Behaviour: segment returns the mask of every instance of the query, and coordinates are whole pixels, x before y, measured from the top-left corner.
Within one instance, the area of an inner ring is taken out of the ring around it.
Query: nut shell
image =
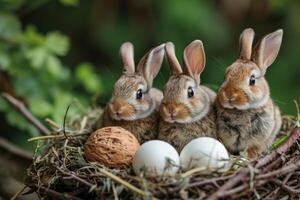
[[[116,168],[121,168],[132,165],[131,164],[134,156],[136,152],[140,145],[138,141],[134,135],[128,131],[120,127],[105,127],[95,131],[91,134],[86,142],[85,147],[85,156],[88,161],[93,162],[97,162],[106,166]]]

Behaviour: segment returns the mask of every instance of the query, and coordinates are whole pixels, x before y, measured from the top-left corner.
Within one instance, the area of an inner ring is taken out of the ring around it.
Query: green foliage
[[[20,23],[15,15],[11,14],[12,13],[1,12],[0,15],[1,20],[0,23],[0,35],[1,37],[9,40],[10,39],[16,37],[21,31],[21,27]]]
[[[8,74],[12,78],[11,83],[16,93],[25,98],[29,108],[34,115],[42,119],[48,117],[52,118],[59,123],[62,123],[66,108],[71,103],[74,98],[80,98],[86,94],[92,94],[98,92],[101,86],[100,80],[95,73],[91,64],[85,63],[78,66],[75,70],[75,75],[73,75],[71,70],[63,64],[62,57],[66,56],[70,47],[70,43],[68,37],[57,31],[51,32],[44,34],[39,33],[35,26],[29,25],[23,31],[18,18],[13,12],[0,12],[0,69]],[[6,116],[7,122],[32,135],[36,135],[37,131],[24,120],[22,116],[14,111],[4,103],[1,98],[0,107],[0,111],[6,112]],[[85,89],[80,93],[76,93],[75,88],[81,86]],[[84,103],[87,103],[88,98],[86,98]],[[71,3],[71,1],[66,2]]]
[[[96,92],[101,91],[101,82],[99,78],[96,74],[94,70],[94,66],[92,64],[88,63],[81,63],[77,68],[75,72],[76,78],[85,88],[88,91],[93,94],[94,93],[98,93]]]

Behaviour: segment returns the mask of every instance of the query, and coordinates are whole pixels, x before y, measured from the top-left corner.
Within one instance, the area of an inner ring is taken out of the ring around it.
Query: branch
[[[213,184],[214,182],[223,181],[232,177],[234,175],[229,175],[225,176],[222,176],[214,178],[201,180],[200,181],[196,181],[192,183],[190,183],[187,187],[187,188],[192,187],[196,187],[208,184]]]
[[[32,161],[32,154],[29,154],[31,153],[24,151],[26,150],[21,149],[13,144],[4,139],[5,138],[0,137],[0,147],[4,149],[14,155],[18,156],[27,160]]]
[[[278,192],[280,189],[280,187],[277,187],[276,190],[275,190],[269,194],[273,199],[277,199]],[[289,173],[287,176],[286,176],[282,182],[282,184],[286,184],[291,177],[292,177],[294,172]]]
[[[300,190],[299,189],[295,189],[285,184],[284,182],[277,179],[272,179],[272,182],[279,186],[284,190],[290,194],[300,194]]]
[[[61,167],[56,167],[57,170],[61,172],[61,173],[70,177],[77,180],[78,181],[87,186],[90,188],[90,191],[97,186],[95,185],[94,185],[83,179],[79,177],[72,173],[67,172],[60,168]]]
[[[276,170],[266,173],[259,175],[256,176],[256,179],[265,179],[273,177],[277,177],[283,175],[283,174],[287,174],[296,170],[300,168],[300,160],[296,162],[281,168],[277,170]]]
[[[283,145],[276,149],[271,152],[271,154],[265,156],[256,161],[253,162],[256,163],[255,168],[260,168],[264,166],[272,161],[289,150],[291,146],[295,143],[300,136],[300,128],[295,128],[292,132],[289,138]],[[249,179],[247,175],[251,172],[249,168],[244,168],[246,169],[243,169],[232,178],[227,181],[227,182],[208,198],[210,200],[215,200],[220,198],[223,197],[226,192],[226,191],[230,190],[244,180],[244,181]],[[299,167],[299,163],[295,163],[290,169],[287,170],[293,170],[293,168]],[[260,174],[261,178],[264,176]],[[269,173],[273,173],[275,172],[271,172]]]
[[[258,160],[255,166],[256,168],[260,168],[266,165],[271,162],[277,158],[281,155],[288,151],[289,149],[295,142],[300,136],[300,128],[295,128],[297,129],[294,129],[286,142],[282,145],[276,149],[271,152],[271,154],[267,155],[264,157]]]
[[[18,100],[14,98],[14,97],[7,93],[1,93],[1,96],[13,107],[19,112],[34,126],[40,131],[42,135],[46,135],[50,134],[50,131],[37,119],[31,114],[21,101]]]
[[[70,195],[65,193],[61,193],[53,190],[52,189],[41,186],[37,187],[38,189],[39,190],[40,190],[45,193],[50,197],[53,197],[53,199],[59,199],[64,200],[68,199],[77,200],[81,200],[83,199]]]
[[[249,172],[249,168],[245,168],[238,173],[232,178],[230,179],[221,187],[207,199],[210,200],[215,200],[221,198],[227,190],[229,190],[235,186],[241,181],[247,179],[247,175]]]
[[[13,197],[12,196],[10,200],[15,200],[19,199],[20,195],[22,195],[22,194],[27,187],[25,184]]]

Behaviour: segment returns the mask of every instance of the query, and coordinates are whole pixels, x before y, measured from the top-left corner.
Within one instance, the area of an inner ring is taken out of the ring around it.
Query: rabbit
[[[239,41],[240,48],[239,57],[235,62],[226,69],[225,80],[218,90],[216,103],[217,119],[217,129],[218,137],[232,154],[237,154],[242,151],[246,152],[247,157],[251,160],[256,158],[270,147],[281,127],[282,121],[279,109],[271,99],[269,86],[264,76],[268,67],[272,64],[277,56],[281,45],[283,33],[281,29],[264,36],[261,41],[260,40],[252,50],[252,45],[254,37],[254,29],[248,28],[241,33]]]
[[[166,43],[165,50],[171,71],[171,75],[163,90],[163,94],[164,96],[160,108],[160,114],[161,118],[159,126],[159,132],[158,139],[165,141],[173,145],[179,153],[185,145],[193,139],[204,136],[216,137],[215,115],[215,111],[213,107],[216,97],[216,93],[207,87],[200,85],[200,75],[204,70],[206,59],[203,45],[200,40],[194,40],[184,49],[184,63],[183,70],[176,57],[174,44],[170,42]]]
[[[140,61],[135,71],[134,54],[134,50],[133,45],[129,42],[125,42],[120,49],[120,53],[123,66],[123,72],[121,76],[115,84],[112,96],[105,109],[99,126],[105,127],[106,126],[119,126],[126,129],[135,135],[140,143],[157,138],[158,126],[159,108],[163,95],[161,91],[155,88],[152,88],[153,80],[157,75],[161,67],[164,57],[164,44],[158,46],[150,50]]]

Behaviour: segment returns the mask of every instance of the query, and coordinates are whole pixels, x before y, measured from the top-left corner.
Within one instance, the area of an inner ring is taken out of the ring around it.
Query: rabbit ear
[[[129,42],[124,42],[120,48],[120,54],[123,66],[123,73],[126,74],[134,74],[135,72],[134,54],[134,49],[133,44]]]
[[[171,42],[167,42],[165,46],[165,50],[166,52],[167,58],[171,71],[171,72],[173,75],[177,75],[182,73],[182,69],[179,63],[175,53],[175,47],[173,43]]]
[[[198,40],[195,40],[192,42],[185,48],[184,53],[184,58],[185,66],[184,70],[186,74],[192,77],[197,81],[199,81],[200,75],[204,69],[206,61],[204,49],[202,41]]]
[[[137,68],[137,72],[143,76],[146,80],[148,84],[149,88],[152,87],[153,80],[157,75],[161,67],[163,61],[164,55],[164,48],[165,44],[162,44],[152,49],[146,54],[143,57],[140,61]]]
[[[251,59],[252,50],[252,46],[254,37],[254,30],[251,28],[247,28],[241,33],[239,41],[240,49],[240,59],[244,59],[249,60]]]
[[[267,68],[273,63],[277,56],[281,45],[283,35],[283,31],[284,30],[280,29],[267,35],[256,45],[252,59],[258,66],[261,70],[264,75],[265,73]]]

